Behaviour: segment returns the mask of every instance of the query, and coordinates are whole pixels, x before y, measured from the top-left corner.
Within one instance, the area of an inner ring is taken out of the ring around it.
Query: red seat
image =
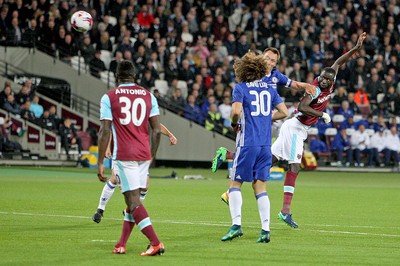
[[[77,134],[80,139],[81,139],[82,143],[82,149],[84,150],[88,150],[91,145],[92,147],[92,139],[88,132],[84,131],[78,131]]]

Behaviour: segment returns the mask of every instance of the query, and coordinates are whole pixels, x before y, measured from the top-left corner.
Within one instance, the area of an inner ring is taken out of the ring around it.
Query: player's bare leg
[[[292,219],[292,213],[291,215],[290,210],[292,199],[294,194],[295,186],[295,182],[299,173],[301,168],[299,163],[293,163],[289,165],[289,169],[287,173],[286,174],[284,182],[284,187],[283,206],[281,211],[278,215],[278,219],[282,220],[284,222],[288,225],[294,228],[298,227],[297,223]]]

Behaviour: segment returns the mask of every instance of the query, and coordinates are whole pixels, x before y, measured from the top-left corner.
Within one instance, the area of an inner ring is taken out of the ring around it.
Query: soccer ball
[[[74,13],[71,18],[71,25],[75,30],[79,32],[83,32],[83,33],[88,31],[92,28],[93,22],[92,16],[87,12],[83,11],[78,11]]]

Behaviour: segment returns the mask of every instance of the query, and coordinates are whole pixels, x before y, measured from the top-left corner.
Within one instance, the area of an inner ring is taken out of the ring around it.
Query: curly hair
[[[239,82],[248,82],[260,79],[266,75],[268,64],[266,59],[262,55],[258,55],[252,51],[248,51],[242,58],[235,60],[233,67],[237,78]]]

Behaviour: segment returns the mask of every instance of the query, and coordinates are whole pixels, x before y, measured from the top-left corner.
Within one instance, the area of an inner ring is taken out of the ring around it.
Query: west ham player
[[[324,68],[320,76],[315,79],[312,84],[319,86],[316,97],[308,94],[300,102],[298,110],[301,112],[295,117],[285,121],[281,128],[279,136],[272,146],[273,160],[273,165],[277,164],[281,160],[286,160],[289,164],[289,170],[286,175],[284,183],[284,188],[283,207],[281,211],[278,215],[278,218],[295,229],[299,226],[294,222],[290,213],[290,208],[292,199],[294,192],[296,179],[300,170],[300,166],[303,150],[303,145],[304,141],[307,137],[307,129],[318,121],[319,118],[323,118],[325,122],[330,122],[330,118],[328,114],[322,112],[330,99],[334,84],[334,79],[340,66],[347,62],[361,47],[366,37],[365,31],[359,37],[356,45],[345,54],[338,58],[331,67]],[[220,156],[221,159],[225,159],[224,156],[231,159],[231,154],[225,150],[225,155]],[[220,160],[217,155],[213,161],[213,165],[219,165],[216,161]],[[228,204],[228,198],[221,198]]]
[[[232,225],[226,235],[220,239],[224,241],[230,240],[243,235],[241,227],[241,212],[242,202],[241,187],[244,182],[251,182],[257,202],[261,223],[262,230],[257,242],[262,243],[266,243],[270,242],[270,203],[266,189],[266,182],[269,178],[269,171],[272,162],[271,145],[271,135],[272,121],[287,117],[288,111],[285,105],[275,89],[261,79],[265,75],[267,64],[265,57],[261,55],[256,55],[250,51],[244,55],[241,59],[236,60],[234,67],[236,78],[240,83],[236,84],[233,93],[233,98],[231,122],[234,129],[239,130],[237,138],[237,142],[233,166],[232,181],[229,189],[230,205],[229,204],[232,221]],[[272,114],[274,108],[278,111]],[[237,128],[240,123],[240,129]]]
[[[119,186],[127,204],[121,236],[113,251],[114,254],[124,254],[126,250],[126,244],[135,223],[150,242],[148,249],[139,255],[144,256],[152,256],[164,253],[164,246],[159,240],[155,232],[145,207],[141,204],[139,190],[146,187],[147,175],[150,163],[156,154],[159,145],[161,133],[157,100],[149,91],[135,84],[135,69],[132,62],[126,60],[119,63],[116,74],[116,78],[119,86],[105,94],[101,99],[100,116],[101,123],[99,134],[99,158],[104,158],[112,129],[114,142],[113,155],[113,170]],[[98,179],[103,182],[108,180],[104,175],[104,169],[103,160],[98,160]],[[152,129],[151,136],[148,130],[149,123]],[[151,147],[149,141],[151,137]]]
[[[276,89],[280,86],[284,86],[292,88],[303,91],[304,89],[307,94],[316,95],[315,87],[309,84],[289,79],[288,77],[280,72],[275,68],[280,60],[280,53],[278,49],[271,47],[264,50],[263,54],[267,62],[267,73],[263,79],[264,82],[268,83],[270,87]],[[231,159],[233,158],[233,152],[229,152],[225,147],[221,147],[216,151],[216,155],[212,163],[212,172],[216,172],[218,168],[226,158]],[[221,197],[224,202],[228,203],[228,194],[224,193]]]
[[[106,183],[103,188],[102,192],[100,196],[99,203],[98,207],[92,218],[93,222],[100,223],[104,213],[106,206],[111,198],[115,190],[117,184],[117,180],[115,176],[113,170],[111,176],[111,177]],[[177,139],[163,124],[159,124],[161,125],[161,133],[169,138],[171,145],[177,145]],[[146,188],[140,190],[140,199],[142,203],[147,195],[149,184],[149,175],[148,173],[147,178]],[[106,153],[106,158],[111,158],[112,155],[110,146],[112,138],[111,136]]]

